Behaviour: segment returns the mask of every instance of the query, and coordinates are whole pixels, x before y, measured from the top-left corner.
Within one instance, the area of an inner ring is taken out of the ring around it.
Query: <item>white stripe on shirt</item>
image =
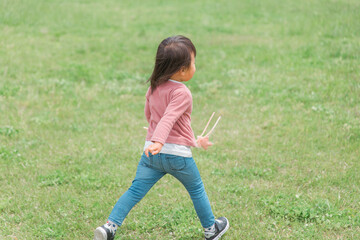
[[[177,83],[184,84],[184,83],[174,80],[170,79],[168,81],[174,82]]]

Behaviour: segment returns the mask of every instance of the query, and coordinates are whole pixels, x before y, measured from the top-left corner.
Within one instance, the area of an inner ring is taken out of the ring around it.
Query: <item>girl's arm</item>
[[[172,128],[175,123],[184,112],[190,107],[192,103],[192,99],[191,94],[187,93],[188,92],[182,90],[178,90],[173,92],[170,102],[165,111],[164,114],[158,123],[152,136],[151,141],[155,143],[151,145],[145,149],[145,154],[149,157],[148,153],[149,151],[154,155],[160,152]],[[146,113],[148,106],[148,100],[145,105],[145,115],[150,116],[150,110],[148,114]]]
[[[186,110],[190,107],[192,103],[192,99],[191,94],[183,89],[178,89],[173,92],[170,101],[163,115],[157,125],[151,138],[151,142],[158,142],[164,144],[169,134],[175,123]]]

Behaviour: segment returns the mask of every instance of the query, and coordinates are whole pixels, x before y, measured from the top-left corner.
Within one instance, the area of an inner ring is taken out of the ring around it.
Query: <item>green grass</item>
[[[200,134],[213,110],[222,115],[222,120],[211,138],[215,145],[207,151],[194,150],[193,154],[201,173],[215,215],[229,218],[231,227],[223,239],[360,239],[360,69],[360,4],[357,0],[281,1],[270,0],[218,1],[118,1],[0,0],[0,239],[91,239],[95,228],[104,223],[116,201],[131,184],[144,142],[146,121],[143,112],[146,81],[151,73],[157,46],[162,39],[171,35],[182,34],[191,38],[197,48],[197,73],[187,85],[192,91],[194,102],[192,125],[196,135]],[[128,215],[116,239],[202,239],[202,229],[186,190],[173,178],[166,175]]]

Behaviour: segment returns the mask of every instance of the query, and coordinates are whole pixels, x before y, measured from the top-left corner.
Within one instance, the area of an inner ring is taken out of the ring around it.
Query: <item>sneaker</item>
[[[205,238],[205,240],[216,240],[220,239],[223,234],[229,229],[229,222],[226,217],[221,217],[215,220],[215,234],[212,236],[208,238]]]
[[[107,223],[100,227],[96,228],[95,232],[94,233],[94,240],[114,240],[115,234],[115,232],[111,230],[110,225]]]

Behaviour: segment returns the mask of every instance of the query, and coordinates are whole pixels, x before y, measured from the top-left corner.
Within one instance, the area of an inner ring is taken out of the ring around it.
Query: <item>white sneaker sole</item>
[[[229,229],[230,225],[228,220],[225,216],[224,218],[227,220],[227,224],[225,228],[220,232],[218,236],[213,239],[213,240],[217,240],[221,238],[224,233]]]
[[[97,228],[96,229],[94,233],[94,240],[107,240],[107,234],[103,228],[99,227]]]

